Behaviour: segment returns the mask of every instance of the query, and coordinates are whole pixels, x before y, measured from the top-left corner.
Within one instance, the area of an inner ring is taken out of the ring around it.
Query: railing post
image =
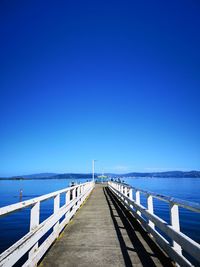
[[[174,230],[178,232],[180,231],[179,214],[179,212],[178,205],[173,203],[174,202],[170,202],[170,212],[171,224]],[[173,243],[173,246],[176,251],[180,254],[182,254],[182,249],[180,245],[174,241],[172,239]]]
[[[82,195],[82,185],[80,185],[80,195]],[[82,196],[80,199],[80,206],[82,203]]]
[[[74,201],[75,200],[76,196],[76,189],[73,189],[72,194],[72,200]],[[74,210],[76,207],[75,201],[74,203],[73,208]]]
[[[126,185],[124,188],[124,194],[127,198],[128,193],[128,189]],[[124,202],[127,203],[127,201],[124,197]]]
[[[54,214],[55,214],[59,211],[60,207],[60,194],[57,194],[54,198]],[[53,229],[53,230],[55,234],[57,238],[59,234],[59,220],[55,225]]]
[[[80,186],[78,186],[77,191],[77,198],[79,198],[80,194]],[[80,205],[80,199],[77,203],[79,209]]]
[[[68,205],[70,201],[70,190],[68,190],[65,194],[65,204]],[[70,211],[68,210],[65,215],[65,218],[67,218],[69,214]]]
[[[133,192],[132,188],[129,188],[129,198],[132,202],[133,198]],[[130,208],[132,209],[133,207],[134,206],[130,204]]]
[[[125,186],[124,191],[124,195],[127,196],[127,186]]]
[[[68,190],[65,194],[65,204],[68,204],[70,201],[70,190]]]
[[[39,225],[40,213],[40,202],[36,202],[38,203],[34,204],[32,208],[31,207],[30,222],[30,231],[32,231]],[[38,248],[38,241],[29,252],[29,259],[31,259],[35,256],[34,255]],[[37,264],[32,265],[35,266],[37,266]]]
[[[85,189],[85,185],[83,185],[82,188],[82,193],[84,193]],[[85,200],[85,194],[84,197],[82,199],[82,204]]]
[[[117,193],[117,194],[120,198],[120,192],[119,194],[120,190],[120,185],[118,183],[116,187]]]
[[[136,190],[136,204],[140,205],[140,191],[138,190]],[[141,212],[137,210],[137,214],[140,216],[141,216]]]
[[[152,195],[148,195],[147,198],[147,206],[148,210],[152,215],[154,211],[153,210],[153,199]],[[148,223],[150,227],[154,229],[155,227],[154,223],[153,222],[149,220],[149,223]]]
[[[123,195],[123,185],[121,185],[120,191]],[[124,196],[121,196],[121,200],[123,197]]]

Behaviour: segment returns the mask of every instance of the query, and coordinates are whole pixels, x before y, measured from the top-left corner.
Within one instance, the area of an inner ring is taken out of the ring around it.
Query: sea
[[[79,179],[75,180],[65,179],[49,179],[45,180],[0,180],[0,207],[16,203],[20,201],[20,191],[22,191],[22,200],[24,201],[32,198],[68,187],[71,182],[83,183],[87,181],[87,179]],[[200,203],[200,178],[172,178],[127,178],[123,179],[125,183],[135,187],[164,195],[173,197],[193,202]],[[0,218],[0,254],[18,240],[29,231],[30,215],[30,208],[27,208]],[[180,221],[181,231],[196,241],[200,243],[200,213],[197,213],[180,208]],[[154,208],[155,214],[159,216],[168,222],[170,222],[169,209],[169,205],[166,203],[159,200],[154,200]],[[41,203],[40,223],[53,213],[53,200],[49,200]],[[141,204],[146,205],[146,199],[143,195],[141,198]],[[64,204],[64,196],[61,200],[61,205]]]

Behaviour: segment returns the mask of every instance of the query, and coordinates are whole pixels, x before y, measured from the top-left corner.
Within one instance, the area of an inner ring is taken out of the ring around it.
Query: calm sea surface
[[[128,178],[123,181],[133,186],[154,192],[194,202],[200,203],[200,178]],[[19,201],[19,194],[20,190],[23,190],[23,200],[29,199],[67,187],[72,180],[23,180],[21,181],[0,181],[0,207],[15,203]],[[0,253],[11,245],[29,231],[30,207],[2,218],[0,218]],[[181,230],[189,236],[200,243],[200,215],[180,208],[180,216]],[[167,204],[155,199],[154,204],[155,213],[164,219],[169,222],[169,208]],[[53,200],[49,200],[41,204],[41,213],[40,222],[53,213]],[[146,206],[146,199],[142,196],[142,204]],[[87,179],[79,179],[78,182],[85,182]],[[61,201],[61,204],[64,203],[64,197]]]

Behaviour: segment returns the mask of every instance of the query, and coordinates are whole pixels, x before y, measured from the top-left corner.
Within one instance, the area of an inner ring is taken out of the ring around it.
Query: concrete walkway
[[[161,251],[142,229],[129,212],[126,211],[118,200],[113,195],[108,188],[101,185],[97,185],[84,206],[81,208],[67,227],[62,235],[51,248],[46,255],[40,266],[64,267],[65,266],[73,267],[82,266],[80,267],[100,266],[104,267],[111,266],[145,266],[147,267],[164,266],[168,267],[173,266],[170,260]]]

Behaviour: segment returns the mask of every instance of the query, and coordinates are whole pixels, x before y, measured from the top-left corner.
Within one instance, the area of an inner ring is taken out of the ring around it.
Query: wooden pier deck
[[[145,267],[165,266],[169,267],[174,266],[171,261],[158,247],[136,221],[132,216],[115,197],[108,188],[102,185],[96,185],[96,186],[86,203],[78,212],[66,228],[63,233],[50,249],[47,253],[40,265],[41,266],[63,266],[75,267],[80,266],[85,267],[94,266],[100,266],[104,267],[111,266],[147,266]]]

